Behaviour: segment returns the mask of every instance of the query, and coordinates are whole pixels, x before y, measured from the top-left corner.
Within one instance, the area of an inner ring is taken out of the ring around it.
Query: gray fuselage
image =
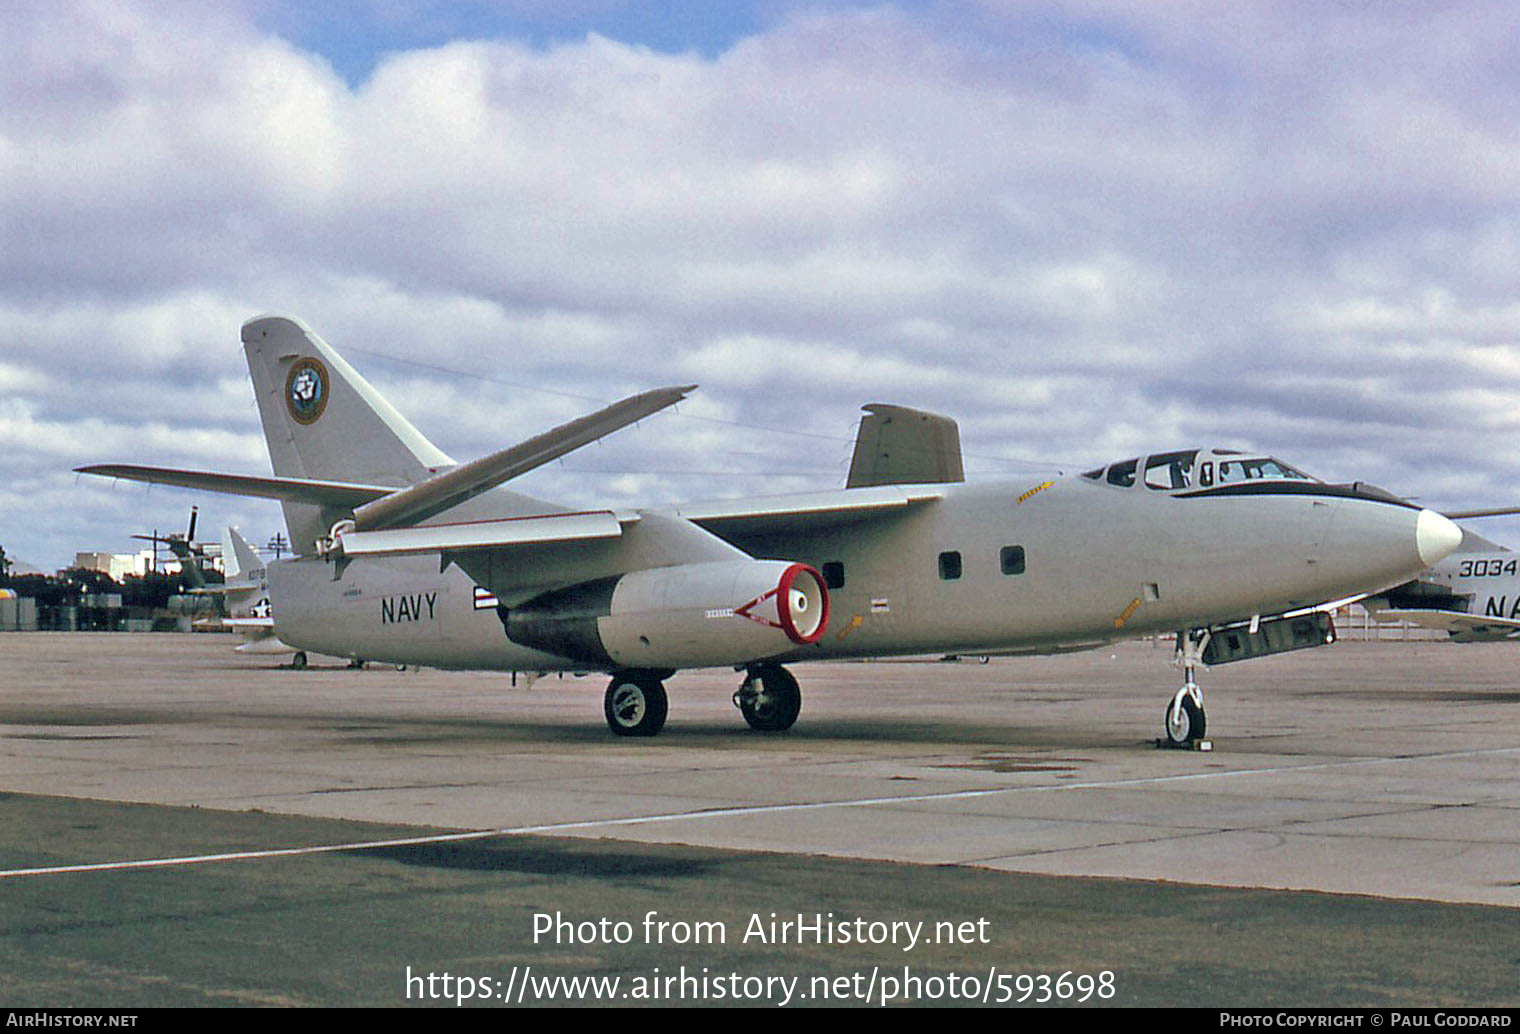
[[[734,663],[835,659],[927,653],[1043,652],[1097,645],[1111,640],[1269,615],[1395,584],[1422,570],[1418,507],[1319,484],[1173,493],[1054,475],[1029,481],[936,486],[942,498],[900,512],[729,538],[733,545],[758,558],[801,561],[823,572],[830,585],[830,617],[822,641],[768,657],[734,658]],[[457,565],[440,572],[438,558],[352,560],[336,576],[334,563],[310,557],[269,565],[276,634],[296,648],[375,661],[452,668],[537,671],[586,670],[600,666],[522,646],[508,639],[497,606]]]

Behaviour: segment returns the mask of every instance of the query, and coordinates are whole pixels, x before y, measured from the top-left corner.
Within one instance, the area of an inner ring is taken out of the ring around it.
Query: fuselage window
[[[843,588],[845,584],[845,571],[843,562],[834,561],[823,563],[821,571],[826,587],[831,590],[835,590]]]
[[[1135,482],[1138,459],[1131,459],[1114,464],[1108,469],[1107,480],[1108,484],[1124,487],[1132,486]]]
[[[1209,487],[1213,485],[1214,478],[1213,473],[1213,463],[1210,461],[1202,464],[1200,468],[1199,481],[1200,486],[1205,487]]]
[[[1000,552],[1000,562],[1001,570],[1004,575],[1019,575],[1025,573],[1025,552],[1023,546],[1004,546]]]
[[[962,561],[961,554],[957,551],[947,551],[939,554],[938,560],[939,574],[942,580],[956,580],[960,578],[962,573]]]

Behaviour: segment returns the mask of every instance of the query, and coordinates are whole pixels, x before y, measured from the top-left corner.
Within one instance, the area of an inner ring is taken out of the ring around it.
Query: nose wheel
[[[604,713],[609,727],[615,735],[634,737],[647,737],[657,735],[663,727],[668,713],[668,698],[662,682],[654,678],[635,676],[617,676],[612,680],[604,696]]]
[[[1204,708],[1202,690],[1196,680],[1196,669],[1202,665],[1202,655],[1211,635],[1207,630],[1187,630],[1178,633],[1176,662],[1184,671],[1184,683],[1167,706],[1164,721],[1166,737],[1163,745],[1179,749],[1206,749],[1206,714]]]
[[[785,668],[774,665],[763,665],[750,669],[744,681],[732,699],[749,726],[757,731],[778,732],[790,729],[799,716],[801,708],[801,694],[797,681]]]
[[[1192,694],[1199,692],[1195,683],[1182,688],[1166,709],[1165,726],[1168,745],[1177,748],[1191,748],[1195,742],[1202,739],[1206,731],[1206,713]]]

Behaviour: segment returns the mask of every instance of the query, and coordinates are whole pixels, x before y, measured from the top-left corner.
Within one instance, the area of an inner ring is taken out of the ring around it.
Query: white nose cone
[[[1422,562],[1429,566],[1442,560],[1459,546],[1463,538],[1462,529],[1443,515],[1423,508],[1418,515],[1416,531],[1417,549]]]

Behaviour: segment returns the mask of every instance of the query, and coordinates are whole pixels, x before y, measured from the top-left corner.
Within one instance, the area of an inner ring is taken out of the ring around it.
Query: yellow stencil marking
[[[839,640],[843,640],[848,635],[859,628],[863,623],[863,616],[856,614],[851,620],[835,637]]]
[[[1025,492],[1017,497],[1017,504],[1021,504],[1025,501],[1041,491],[1054,486],[1055,482],[1047,480],[1039,485]]]
[[[1140,597],[1135,597],[1129,604],[1118,618],[1113,622],[1116,629],[1121,628],[1141,605],[1142,601]]]

